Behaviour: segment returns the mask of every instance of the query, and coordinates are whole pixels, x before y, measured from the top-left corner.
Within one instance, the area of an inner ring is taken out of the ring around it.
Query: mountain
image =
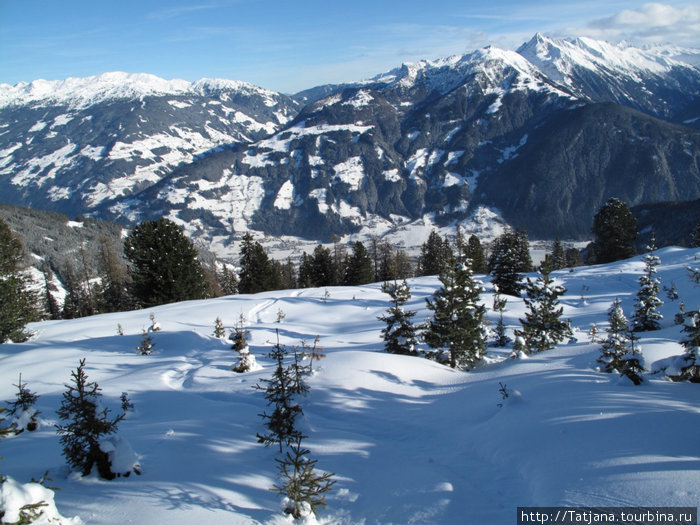
[[[86,96],[88,80],[79,91],[61,83],[61,95],[49,100],[42,85],[4,87],[3,123],[23,115],[22,126],[8,126],[0,137],[0,187],[4,199],[35,206],[126,221],[167,216],[182,223],[190,234],[223,247],[247,230],[328,242],[334,235],[384,234],[414,224],[450,226],[459,221],[467,231],[483,230],[484,221],[499,221],[526,228],[534,238],[587,238],[596,209],[611,196],[622,197],[630,205],[700,198],[700,69],[687,62],[700,53],[663,47],[644,49],[584,39],[554,39],[538,35],[515,52],[490,47],[460,56],[405,65],[362,82],[313,88],[289,98],[250,87],[236,99],[225,81],[189,84],[131,77],[128,89],[106,79],[106,87]],[[70,133],[80,123],[93,132],[88,141]],[[114,98],[116,93],[130,92],[130,98]],[[40,103],[27,94],[41,94]]]
[[[18,521],[9,511],[44,495],[37,484],[22,486],[49,470],[59,513],[91,525],[158,524],[256,525],[293,523],[281,508],[281,497],[270,489],[279,483],[279,448],[258,444],[256,434],[266,432],[262,415],[275,408],[266,405],[265,393],[253,387],[273,378],[277,362],[269,355],[277,341],[287,349],[318,339],[326,357],[313,363],[313,373],[305,377],[310,391],[293,399],[304,411],[295,421],[317,472],[330,472],[336,481],[316,519],[298,522],[333,524],[514,525],[519,506],[587,507],[606,511],[611,507],[693,507],[700,498],[698,384],[670,382],[667,376],[683,354],[681,326],[673,323],[682,301],[690,311],[700,306],[700,289],[688,277],[687,266],[698,267],[699,249],[666,248],[657,252],[661,262],[656,275],[666,287],[675,283],[678,299],[663,297],[661,330],[636,333],[646,368],[642,385],[599,370],[600,345],[589,341],[591,325],[604,326],[611,303],[617,298],[630,318],[644,265],[642,256],[616,263],[552,272],[553,279],[569,291],[559,299],[574,332],[572,340],[550,350],[511,360],[512,342],[505,348],[490,347],[485,361],[469,372],[457,371],[425,358],[385,353],[381,333],[390,299],[379,283],[363,286],[287,290],[165,305],[144,310],[30,324],[35,336],[25,343],[0,345],[0,400],[15,400],[19,377],[37,397],[39,429],[2,440],[2,473],[18,482],[3,484],[0,505],[7,522]],[[101,406],[120,415],[120,395],[125,391],[133,404],[117,431],[127,461],[137,455],[142,473],[109,481],[68,471],[54,427],[64,391],[81,359],[85,359],[85,373],[102,388]],[[231,329],[243,318],[248,347],[261,369],[238,374],[231,370],[238,358],[230,343],[211,336],[217,316]],[[412,296],[405,307],[419,324],[431,314],[425,302],[441,285],[435,276],[408,280]],[[509,297],[502,317],[510,338],[527,310],[521,297]],[[493,328],[500,317],[493,309],[494,287],[483,275],[485,290],[480,299]],[[162,330],[150,333],[155,344],[152,355],[136,354],[152,315]],[[614,521],[587,515],[580,523]],[[652,521],[629,518],[625,523]]]
[[[122,73],[109,73],[99,76],[50,82],[41,80],[26,84],[0,86],[0,116],[2,139],[0,155],[0,185],[5,202],[79,215],[97,210],[107,202],[127,200],[134,194],[158,181],[174,167],[212,150],[238,143],[248,143],[271,134],[297,114],[299,104],[288,97],[241,82],[205,79],[197,82],[167,81],[151,75],[133,75]]]

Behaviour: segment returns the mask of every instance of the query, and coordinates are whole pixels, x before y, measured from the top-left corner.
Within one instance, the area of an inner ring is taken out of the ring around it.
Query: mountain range
[[[493,221],[525,228],[532,238],[587,239],[594,213],[609,197],[621,197],[629,206],[697,200],[700,190],[700,51],[665,47],[643,49],[586,39],[554,39],[538,34],[514,52],[490,47],[459,56],[408,64],[365,81],[316,87],[289,97],[242,82],[224,80],[168,81],[144,74],[109,73],[87,78],[0,85],[0,200],[7,203],[132,223],[165,215],[177,222],[192,236],[225,249],[247,231],[321,241],[344,235],[385,234],[414,224],[452,226],[458,222],[468,231],[481,231]]]

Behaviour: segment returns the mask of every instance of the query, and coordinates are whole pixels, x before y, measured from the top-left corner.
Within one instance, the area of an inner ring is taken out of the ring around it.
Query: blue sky
[[[589,36],[615,42],[624,39],[637,43],[667,42],[700,48],[700,7],[696,2],[668,0],[662,3],[647,3],[624,0],[489,1],[455,0],[356,0],[348,3],[335,0],[216,0],[172,1],[127,0],[0,0],[0,83],[14,84],[41,78],[52,80],[98,74],[109,71],[144,72],[167,78],[180,78],[192,81],[206,76],[247,81],[269,89],[290,93],[321,84],[365,79],[408,62],[464,53],[491,44],[512,50],[538,32],[558,36]]]

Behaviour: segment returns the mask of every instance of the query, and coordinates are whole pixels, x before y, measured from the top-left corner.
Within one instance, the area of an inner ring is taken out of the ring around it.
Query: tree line
[[[62,285],[66,293],[61,306],[59,287],[47,270],[42,291],[33,285],[24,269],[24,250],[18,236],[0,218],[0,301],[0,343],[7,340],[20,341],[27,337],[23,327],[29,322],[45,318],[70,318],[149,307],[167,303],[241,293],[252,293],[280,289],[351,285],[398,280],[416,276],[438,275],[450,265],[453,257],[469,259],[474,274],[489,274],[502,293],[518,295],[523,287],[521,276],[534,269],[530,256],[528,235],[523,229],[507,229],[485,248],[476,234],[466,238],[458,228],[454,244],[433,230],[421,247],[416,261],[412,260],[404,250],[376,237],[370,238],[366,244],[358,240],[347,247],[336,240],[330,248],[320,244],[309,254],[304,252],[296,265],[290,257],[284,262],[272,259],[249,232],[244,235],[240,247],[237,272],[231,265],[203,264],[201,254],[178,226],[168,219],[162,218],[156,221],[145,221],[133,228],[121,245],[106,238],[100,239],[96,265],[81,248],[74,262],[64,273]],[[633,256],[637,230],[636,220],[623,201],[613,198],[604,204],[594,218],[592,230],[595,240],[583,251],[573,248],[565,249],[558,238],[543,263],[550,271],[587,263],[605,263]],[[700,246],[700,224],[695,231],[691,246]]]

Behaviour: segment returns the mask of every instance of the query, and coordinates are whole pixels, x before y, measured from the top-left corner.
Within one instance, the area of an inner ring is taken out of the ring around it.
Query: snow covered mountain
[[[41,80],[26,84],[0,86],[0,116],[2,139],[0,150],[0,183],[4,202],[79,214],[98,209],[104,202],[125,199],[158,181],[174,167],[214,149],[241,142],[248,143],[271,134],[297,114],[299,104],[288,97],[241,82],[205,79],[192,83],[179,80],[167,81],[151,75],[116,73],[108,73],[100,76],[51,82]]]
[[[596,208],[613,195],[633,204],[700,199],[700,70],[688,62],[700,52],[667,48],[641,49],[584,39],[553,39],[538,35],[515,52],[490,47],[460,56],[406,65],[366,81],[338,86],[321,86],[295,95],[294,100],[239,83],[203,81],[193,84],[132,75],[122,86],[118,74],[54,84],[50,90],[44,82],[0,88],[1,121],[6,123],[0,135],[0,190],[6,202],[131,221],[165,215],[183,224],[191,234],[222,245],[248,230],[320,240],[348,234],[382,234],[414,224],[447,225],[462,222],[468,231],[484,232],[495,221],[526,227],[533,237],[586,237]]]
[[[2,440],[2,472],[21,484],[40,477],[49,468],[59,513],[92,525],[191,523],[251,525],[291,523],[280,511],[280,498],[269,489],[278,482],[276,458],[281,456],[276,448],[257,443],[256,433],[266,430],[260,414],[268,410],[263,392],[252,388],[273,375],[276,362],[267,355],[277,339],[288,348],[318,337],[327,357],[314,363],[309,394],[297,398],[304,412],[297,422],[317,469],[333,473],[337,481],[313,523],[332,524],[511,525],[517,522],[517,506],[653,507],[660,506],[696,507],[700,497],[698,384],[669,382],[667,375],[683,352],[681,327],[673,323],[681,301],[693,309],[700,303],[700,289],[689,280],[686,267],[698,265],[699,249],[660,249],[657,278],[679,292],[676,301],[665,298],[661,330],[637,333],[646,368],[641,386],[598,369],[600,342],[591,342],[588,332],[596,322],[603,338],[610,304],[618,297],[629,319],[644,268],[641,256],[612,264],[553,272],[552,277],[569,291],[560,298],[564,317],[572,320],[573,340],[527,358],[507,359],[513,348],[489,348],[486,360],[471,372],[456,371],[428,359],[385,353],[380,331],[386,325],[377,319],[391,304],[379,285],[289,290],[174,304],[138,311],[30,324],[36,336],[24,344],[0,344],[0,401],[14,400],[19,376],[38,397],[39,429]],[[109,481],[69,472],[53,424],[71,373],[84,357],[88,378],[101,386],[104,406],[119,414],[120,394],[126,392],[134,407],[120,424],[117,436],[129,443],[141,466],[141,474]],[[231,328],[243,315],[250,349],[261,369],[239,374],[230,370],[238,358],[230,344],[211,335],[218,316]],[[405,309],[416,312],[416,324],[430,316],[425,301],[440,285],[434,276],[409,280],[412,296]],[[46,496],[37,487],[7,484],[0,499],[0,511]],[[521,298],[509,297],[503,316],[510,337],[527,310]],[[151,314],[163,330],[151,333],[155,346],[151,356],[135,352]],[[486,276],[482,300],[493,328],[499,317],[492,309],[494,289]]]

